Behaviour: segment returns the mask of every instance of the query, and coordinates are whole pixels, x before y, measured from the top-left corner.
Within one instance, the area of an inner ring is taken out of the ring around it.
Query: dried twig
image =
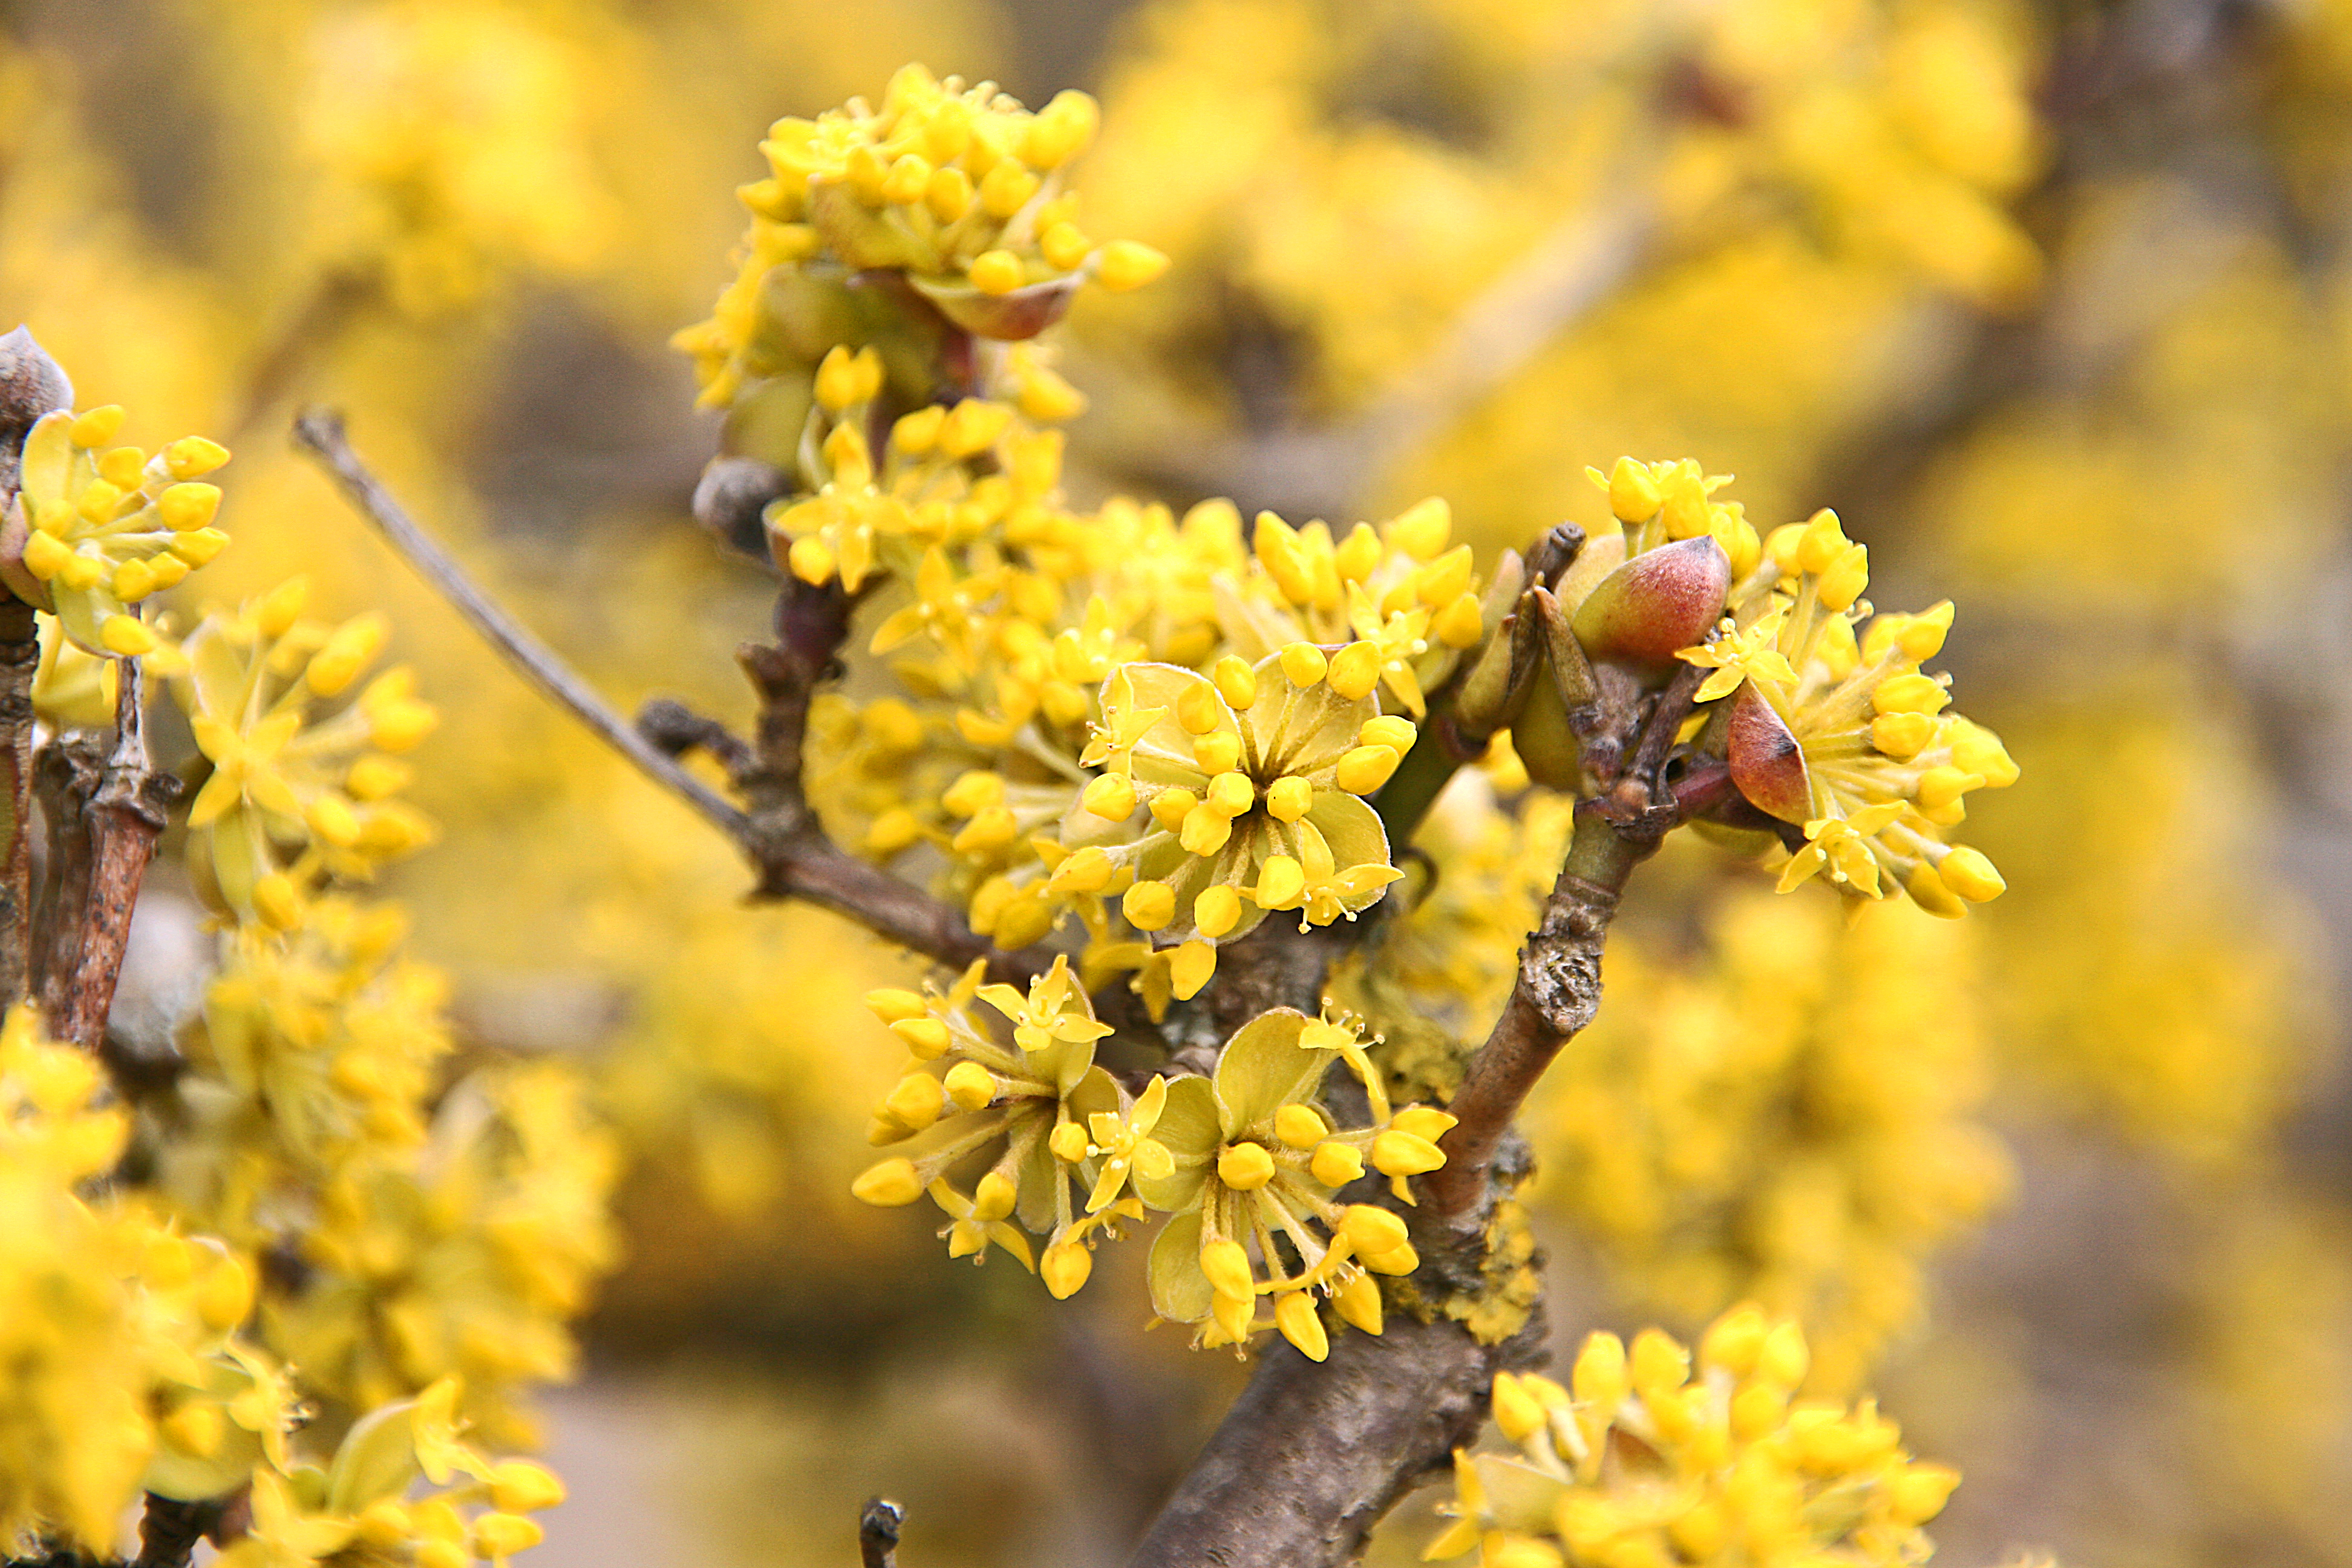
[[[736,842],[758,873],[757,897],[802,899],[845,914],[885,939],[957,968],[984,957],[995,979],[1023,984],[1052,961],[1039,951],[1006,953],[973,931],[956,910],[840,849],[825,836],[803,789],[801,749],[814,691],[834,673],[837,650],[847,631],[851,605],[840,590],[787,582],[779,598],[775,644],[751,644],[740,656],[762,703],[758,736],[748,752],[737,742],[718,745],[751,809],[740,809],[680,765],[677,754],[689,745],[710,745],[727,731],[673,703],[657,711],[651,730],[624,719],[565,663],[484,593],[441,547],[420,529],[349,446],[338,416],[312,410],[295,423],[296,442],[321,460],[386,541],[536,687]]]
[[[656,782],[682,798],[720,830],[739,838],[744,834],[744,815],[647,739],[609,705],[553,652],[474,584],[456,561],[416,524],[350,447],[340,415],[314,408],[297,418],[294,439],[329,468],[358,508],[400,555],[444,597],[532,685],[571,713]]]

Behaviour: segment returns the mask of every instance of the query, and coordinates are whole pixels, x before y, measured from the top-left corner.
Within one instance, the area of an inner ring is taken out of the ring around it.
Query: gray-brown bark
[[[1264,1351],[1253,1376],[1130,1560],[1130,1568],[1329,1568],[1357,1556],[1370,1530],[1412,1486],[1475,1436],[1485,1419],[1494,1373],[1538,1363],[1542,1336],[1539,1319],[1499,1346],[1480,1345],[1458,1322],[1391,1321],[1378,1338],[1349,1331],[1334,1338],[1328,1360],[1318,1364],[1279,1340]]]

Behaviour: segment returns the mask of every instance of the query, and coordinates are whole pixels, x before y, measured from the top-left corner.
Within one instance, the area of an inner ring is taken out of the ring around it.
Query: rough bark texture
[[[34,707],[31,689],[40,657],[35,610],[11,595],[0,590],[0,807],[7,814],[0,823],[0,999],[11,1001],[27,995],[31,954]]]
[[[1334,1338],[1328,1360],[1317,1364],[1280,1340],[1263,1352],[1255,1373],[1130,1560],[1131,1568],[1329,1568],[1355,1558],[1371,1527],[1424,1475],[1445,1463],[1453,1448],[1473,1441],[1485,1419],[1494,1373],[1537,1363],[1542,1336],[1539,1320],[1500,1346],[1480,1345],[1456,1322],[1391,1321],[1378,1339],[1350,1331]]]

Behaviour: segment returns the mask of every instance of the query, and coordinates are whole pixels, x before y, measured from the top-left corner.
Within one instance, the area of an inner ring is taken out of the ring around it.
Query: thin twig
[[[667,747],[672,736],[651,737],[606,704],[582,678],[478,588],[446,552],[419,528],[350,447],[338,416],[314,409],[296,421],[295,440],[325,466],[393,547],[530,682],[656,780],[683,798],[740,847],[759,874],[758,897],[803,899],[842,913],[891,942],[957,968],[984,957],[994,979],[1023,984],[1051,963],[1050,952],[1005,952],[971,931],[958,910],[843,851],[825,836],[803,792],[801,749],[814,688],[834,671],[836,649],[846,633],[851,605],[840,592],[788,581],[780,595],[775,645],[751,645],[740,656],[762,702],[754,754],[729,756],[751,810],[740,810],[682,767]]]
[[[471,624],[532,685],[590,728],[653,780],[683,798],[708,820],[734,838],[745,837],[745,816],[644,736],[547,647],[477,587],[442,547],[418,527],[349,446],[340,415],[314,408],[296,419],[295,442],[318,458],[395,551]]]
[[[1568,855],[1538,927],[1522,949],[1517,984],[1489,1037],[1474,1056],[1448,1108],[1457,1122],[1439,1142],[1448,1163],[1422,1181],[1428,1202],[1419,1217],[1423,1226],[1463,1228],[1483,1226],[1489,1168],[1522,1102],[1563,1045],[1591,1022],[1601,998],[1601,964],[1607,934],[1628,876],[1680,819],[1674,795],[1661,784],[1661,771],[1705,673],[1694,666],[1678,672],[1650,710],[1629,765],[1607,795],[1580,803]]]

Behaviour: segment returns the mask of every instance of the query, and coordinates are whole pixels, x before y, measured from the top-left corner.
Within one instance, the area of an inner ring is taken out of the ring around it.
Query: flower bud
[[[527,1460],[512,1459],[499,1463],[491,1479],[493,1506],[509,1513],[522,1514],[554,1507],[564,1501],[567,1494],[563,1482],[548,1468]]]
[[[1429,1106],[1414,1105],[1397,1111],[1389,1124],[1398,1131],[1434,1142],[1457,1124],[1457,1119],[1446,1112]]]
[[[1204,1243],[1199,1257],[1202,1270],[1217,1295],[1247,1300],[1255,1295],[1255,1283],[1245,1250],[1238,1242],[1224,1237]]]
[[[975,1186],[971,1218],[991,1223],[1003,1219],[1012,1214],[1017,1201],[1017,1185],[1000,1171],[992,1170],[981,1177]]]
[[[1045,1247],[1039,1261],[1039,1273],[1050,1294],[1056,1300],[1066,1300],[1082,1287],[1090,1276],[1092,1262],[1091,1251],[1083,1243],[1065,1242]]]
[[[1166,270],[1170,258],[1153,247],[1132,240],[1118,240],[1104,247],[1097,258],[1097,274],[1105,288],[1116,293],[1146,286]]]
[[[1231,838],[1234,819],[1209,802],[1202,802],[1187,814],[1180,832],[1180,840],[1185,850],[1193,855],[1204,858],[1213,857],[1221,851]]]
[[[1793,1390],[1803,1379],[1810,1366],[1810,1354],[1801,1327],[1793,1321],[1785,1321],[1773,1326],[1763,1338],[1754,1373],[1760,1381],[1785,1389]]]
[[[1267,811],[1277,820],[1287,823],[1297,821],[1305,816],[1312,805],[1313,789],[1307,779],[1285,774],[1269,786],[1265,797]]]
[[[1255,704],[1256,693],[1256,677],[1251,666],[1236,655],[1226,655],[1218,661],[1212,673],[1213,683],[1230,708],[1236,711],[1245,711]]]
[[[1137,803],[1137,794],[1130,780],[1121,774],[1105,773],[1088,783],[1081,797],[1082,805],[1091,814],[1113,822],[1123,822],[1132,816]]]
[[[1630,559],[1600,582],[1576,611],[1571,626],[1576,640],[1593,660],[1616,659],[1662,666],[1670,663],[1678,650],[1702,642],[1722,614],[1730,580],[1729,562],[1712,537],[1702,536],[1670,544]]]
[[[479,1515],[473,1522],[472,1532],[474,1550],[478,1556],[499,1561],[537,1545],[544,1539],[544,1529],[536,1521],[513,1513],[494,1511]]]
[[[1699,1345],[1702,1365],[1722,1369],[1736,1378],[1745,1378],[1755,1367],[1770,1327],[1760,1308],[1747,1302],[1722,1314],[1706,1330]]]
[[[1497,1373],[1493,1381],[1492,1408],[1494,1418],[1505,1436],[1514,1444],[1522,1444],[1547,1426],[1547,1414],[1541,1403],[1525,1387],[1515,1374],[1507,1372]]]
[[[1315,1151],[1310,1161],[1310,1172],[1318,1182],[1333,1188],[1342,1187],[1363,1175],[1364,1163],[1360,1152],[1352,1145],[1334,1141],[1322,1142]]]
[[[1296,858],[1286,855],[1276,855],[1268,858],[1261,868],[1258,885],[1253,896],[1262,908],[1272,910],[1296,906],[1304,889],[1305,877],[1303,867]]]
[[[1443,646],[1458,651],[1475,647],[1484,636],[1484,617],[1477,597],[1465,591],[1440,609],[1433,618],[1430,626],[1431,635]]]
[[[860,1174],[852,1184],[852,1194],[860,1201],[877,1206],[902,1206],[913,1203],[922,1194],[922,1184],[911,1161],[902,1156],[879,1163]]]
[[[1284,1337],[1311,1361],[1322,1362],[1328,1356],[1328,1342],[1310,1292],[1297,1290],[1283,1293],[1276,1298],[1275,1305],[1276,1324]]]
[[[1373,1205],[1349,1205],[1342,1213],[1338,1228],[1359,1256],[1369,1257],[1389,1253],[1407,1244],[1408,1237],[1404,1221],[1391,1210]]]
[[[1939,1514],[1960,1479],[1958,1473],[1948,1467],[1930,1464],[1909,1464],[1895,1479],[1888,1491],[1888,1510],[1898,1524],[1912,1526],[1923,1525]]]
[[[994,1076],[977,1061],[963,1061],[953,1065],[945,1076],[942,1086],[949,1100],[964,1110],[974,1111],[983,1109],[995,1098],[997,1087]]]
[[[1218,1178],[1224,1186],[1236,1191],[1253,1191],[1267,1184],[1275,1174],[1276,1165],[1270,1153],[1261,1143],[1242,1142],[1229,1145],[1219,1153],[1217,1163]]]
[[[1727,729],[1727,763],[1735,784],[1749,802],[1770,816],[1800,825],[1813,817],[1809,769],[1799,742],[1766,697],[1751,683],[1743,685],[1733,703]]]
[[[1607,491],[1612,514],[1622,522],[1639,523],[1657,512],[1662,503],[1661,490],[1648,466],[1627,456],[1621,456],[1602,486]],[[1601,482],[1596,470],[1594,478]]]
[[[1574,1363],[1570,1382],[1578,1402],[1611,1408],[1622,1401],[1628,1394],[1627,1356],[1622,1341],[1613,1333],[1604,1331],[1589,1334]]]
[[[1870,728],[1871,743],[1881,752],[1898,761],[1907,761],[1933,742],[1939,729],[1937,721],[1927,714],[1915,712],[1884,713],[1873,720]]]
[[[1231,731],[1220,731],[1198,736],[1192,742],[1193,761],[1202,773],[1213,776],[1234,770],[1240,759],[1241,742],[1238,734]]]
[[[1274,1120],[1276,1137],[1287,1148],[1299,1151],[1312,1148],[1327,1135],[1328,1130],[1322,1117],[1312,1107],[1294,1102],[1281,1106],[1276,1111]]]
[[[2005,881],[1988,858],[1974,848],[1963,846],[1950,849],[1937,868],[1939,879],[1952,892],[1972,903],[1988,902],[2005,890]]]
[[[1381,1299],[1378,1284],[1367,1274],[1356,1273],[1335,1288],[1332,1293],[1333,1304],[1342,1320],[1364,1333],[1377,1337],[1381,1333],[1384,1326]]]
[[[1327,678],[1333,690],[1350,702],[1369,696],[1378,684],[1383,662],[1380,647],[1371,642],[1355,641],[1348,644],[1330,658]]]
[[[1147,880],[1136,883],[1122,897],[1122,912],[1129,923],[1142,931],[1154,931],[1163,929],[1173,920],[1175,910],[1174,889],[1165,883]]]
[[[1280,666],[1286,679],[1295,686],[1303,688],[1314,685],[1324,679],[1328,669],[1328,660],[1321,649],[1314,645],[1301,641],[1288,644],[1280,652]]]
[[[1212,781],[1202,803],[1206,807],[1229,819],[1241,816],[1251,809],[1255,798],[1255,792],[1249,778],[1236,770],[1219,773]]]
[[[925,1016],[927,1010],[925,999],[914,991],[894,988],[870,990],[863,999],[865,1005],[886,1026]]]
[[[1244,910],[1239,893],[1233,888],[1220,884],[1208,888],[1196,897],[1193,910],[1193,925],[1203,937],[1215,941],[1230,933],[1240,922]]]
[[[945,1100],[940,1079],[923,1072],[910,1072],[902,1078],[886,1097],[882,1105],[888,1115],[913,1131],[919,1131],[936,1123],[945,1108]]]
[[[1659,1394],[1680,1389],[1688,1379],[1688,1355],[1685,1349],[1659,1329],[1644,1329],[1635,1338],[1630,1355],[1631,1386],[1647,1401]]]
[[[1340,789],[1350,795],[1368,795],[1379,790],[1395,772],[1402,758],[1398,752],[1383,745],[1356,747],[1341,757],[1335,770],[1335,781]]]

